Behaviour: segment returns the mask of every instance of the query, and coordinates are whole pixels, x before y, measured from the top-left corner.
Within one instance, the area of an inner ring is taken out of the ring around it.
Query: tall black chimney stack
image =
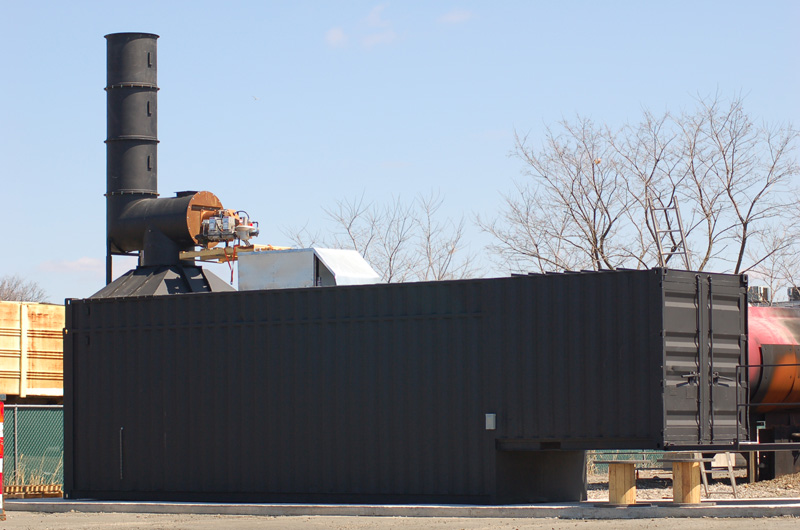
[[[176,197],[158,199],[157,156],[157,35],[148,33],[118,33],[107,35],[107,143],[107,234],[106,287],[93,296],[98,297],[231,290],[222,280],[196,266],[193,261],[180,261],[180,251],[195,249],[204,217],[222,209],[222,204],[214,194],[206,191],[179,192]],[[137,268],[112,283],[112,259],[113,255],[138,255],[139,263]]]
[[[119,33],[107,35],[107,136],[107,260],[106,283],[111,283],[111,262],[113,254],[125,254],[126,250],[113,237],[117,221],[126,205],[143,198],[154,198],[158,197],[157,162],[157,43],[158,35],[146,33]]]

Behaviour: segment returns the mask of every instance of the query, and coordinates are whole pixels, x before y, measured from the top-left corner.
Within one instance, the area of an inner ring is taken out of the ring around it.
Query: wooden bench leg
[[[620,505],[628,505],[635,504],[636,500],[636,491],[635,468],[634,464],[609,463],[609,504]]]
[[[677,503],[692,504],[698,504],[701,502],[700,495],[700,462],[673,462],[673,501]]]

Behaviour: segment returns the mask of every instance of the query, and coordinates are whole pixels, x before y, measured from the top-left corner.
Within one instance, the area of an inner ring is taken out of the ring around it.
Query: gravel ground
[[[661,518],[657,519],[606,520],[510,519],[414,517],[265,517],[239,516],[129,514],[119,513],[65,513],[49,514],[7,511],[7,520],[0,523],[0,530],[88,530],[112,528],[117,530],[140,529],[191,530],[322,529],[395,529],[418,530],[430,528],[461,530],[500,529],[561,530],[580,528],[620,529],[657,528],[663,530],[703,529],[707,530],[800,529],[800,519],[794,517],[723,519],[712,518],[690,519]],[[753,484],[747,484],[744,472],[740,470],[736,473],[740,498],[759,498],[800,497],[800,473]],[[637,500],[670,500],[672,493],[671,472],[642,470],[637,481]],[[718,499],[733,499],[731,486],[726,472],[715,472],[710,479],[710,498],[702,494],[703,498]],[[608,498],[608,474],[594,474],[589,476],[589,499],[601,501]]]
[[[757,482],[752,484],[747,483],[746,471],[736,469],[735,473],[739,498],[800,498],[800,473],[784,476],[773,480]],[[657,471],[644,470],[638,471],[637,488],[637,500],[672,500],[672,475],[670,471]],[[701,485],[701,498],[716,499],[733,499],[732,487],[726,471],[714,471],[713,476],[709,476],[709,494],[707,497]],[[588,499],[593,500],[608,500],[608,474],[594,474],[589,476]]]
[[[693,519],[662,518],[656,519],[576,520],[509,518],[488,519],[484,518],[326,517],[264,517],[242,516],[130,514],[95,514],[75,513],[41,514],[26,512],[12,512],[0,526],[4,530],[96,530],[104,529],[125,530],[266,530],[337,529],[342,530],[387,529],[417,530],[430,529],[453,530],[560,530],[590,528],[613,530],[634,530],[642,528],[665,530],[701,529],[706,530],[787,530],[800,528],[800,519],[791,517],[726,519],[709,518]]]

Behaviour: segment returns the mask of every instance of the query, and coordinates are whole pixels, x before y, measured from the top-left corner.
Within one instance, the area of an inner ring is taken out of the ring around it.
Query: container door
[[[665,365],[664,396],[665,416],[665,442],[676,444],[692,444],[704,439],[702,429],[708,419],[701,417],[703,409],[699,406],[703,399],[703,376],[701,366],[707,353],[700,338],[703,334],[701,329],[706,325],[704,312],[699,309],[703,306],[703,291],[698,289],[698,284],[690,277],[683,282],[665,281],[665,300],[663,324],[664,328]],[[668,277],[671,281],[675,272],[668,271]]]
[[[741,424],[737,410],[737,394],[740,390],[736,383],[736,369],[744,350],[744,289],[738,276],[728,277],[686,273],[677,273],[678,277],[665,282],[664,333],[665,357],[664,375],[665,443],[676,445],[727,444],[735,441]],[[669,271],[669,276],[675,276],[676,271]]]
[[[747,308],[746,295],[746,286],[741,279],[738,286],[732,282],[738,277],[709,276],[705,281],[706,298],[708,305],[707,353],[704,366],[707,376],[708,400],[707,411],[708,417],[707,438],[711,443],[726,444],[747,438],[747,409],[737,407],[737,403],[746,403],[747,389],[737,381],[737,365],[744,363],[746,356],[746,312]]]

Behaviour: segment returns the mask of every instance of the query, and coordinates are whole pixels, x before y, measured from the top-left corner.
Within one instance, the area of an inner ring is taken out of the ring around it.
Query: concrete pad
[[[800,517],[800,499],[761,499],[708,501],[695,506],[676,506],[667,501],[624,507],[613,507],[601,502],[563,503],[524,505],[489,506],[467,505],[332,505],[310,504],[238,504],[216,503],[140,502],[50,499],[16,499],[5,501],[5,511],[55,512],[113,513],[200,514],[274,516],[360,516],[526,518],[599,519],[678,518],[712,517],[719,518],[744,518],[790,516]]]

